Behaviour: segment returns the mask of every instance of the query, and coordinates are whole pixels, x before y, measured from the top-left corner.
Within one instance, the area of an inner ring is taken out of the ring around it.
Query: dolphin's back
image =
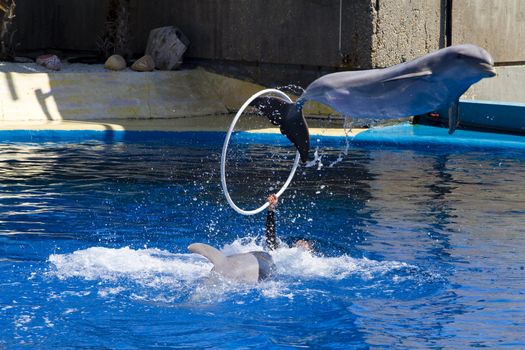
[[[268,253],[260,251],[255,251],[257,252],[252,252],[250,253],[257,259],[259,267],[259,278],[258,276],[259,281],[266,279],[272,275],[275,270],[275,265],[272,258]]]
[[[421,71],[413,70],[403,66],[389,68],[351,72],[342,72],[326,75],[313,82],[306,90],[301,99],[315,101],[329,106],[338,112],[345,116],[375,118],[397,118],[420,114],[439,109],[448,105],[451,98],[456,98],[455,94],[445,83],[432,79],[431,71]]]
[[[461,70],[456,73],[447,73],[447,69],[455,65],[450,56],[452,52],[471,49],[470,45],[464,45],[440,50],[407,62],[402,63],[388,68],[359,71],[352,71],[332,73],[321,77],[310,84],[303,94],[300,99],[304,101],[311,100],[327,105],[345,116],[376,118],[396,118],[422,114],[449,107],[454,102],[474,83],[484,77],[481,73],[473,76],[469,73],[463,74]]]
[[[259,268],[258,261],[254,255],[250,253],[244,253],[242,254],[236,254],[228,256],[219,264],[214,264],[212,271],[217,273],[231,280],[250,282],[259,282]]]

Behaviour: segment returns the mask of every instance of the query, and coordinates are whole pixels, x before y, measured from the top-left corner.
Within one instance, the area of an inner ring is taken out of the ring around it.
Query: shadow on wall
[[[48,121],[52,121],[54,120],[47,106],[46,100],[50,97],[52,97],[52,93],[50,92],[44,94],[42,90],[42,89],[39,88],[35,90],[35,92],[36,98],[41,107],[42,110],[46,117]]]
[[[4,128],[25,129],[46,129],[51,122],[59,129],[65,130],[80,129],[87,129],[105,132],[101,140],[112,141],[115,132],[124,130],[124,126],[104,122],[94,114],[101,112],[93,109],[93,98],[86,101],[83,99],[90,94],[72,91],[66,82],[72,78],[72,82],[82,80],[83,75],[77,75],[64,79],[68,73],[24,73],[7,71],[0,73],[3,77],[0,81],[0,101],[1,120]],[[76,118],[70,118],[74,113],[83,110],[93,110],[93,116],[87,113]],[[61,94],[60,91],[65,92],[70,91],[74,93],[74,97],[67,94]],[[69,122],[69,125],[61,125],[56,122]]]
[[[94,130],[108,129],[123,130],[132,127],[141,130],[179,130],[198,131],[203,129],[210,131],[225,131],[231,120],[230,113],[236,109],[251,95],[263,87],[214,74],[199,69],[176,71],[135,72],[130,70],[117,72],[107,71],[100,66],[90,67],[94,71],[86,72],[73,71],[70,66],[60,72],[32,72],[8,70],[4,66],[0,76],[0,120],[7,123],[24,123],[32,128],[47,123],[55,123],[54,128],[58,127],[56,122],[68,122],[67,127],[77,129],[82,127]],[[38,66],[26,65],[32,69]],[[264,124],[260,128],[271,126]]]

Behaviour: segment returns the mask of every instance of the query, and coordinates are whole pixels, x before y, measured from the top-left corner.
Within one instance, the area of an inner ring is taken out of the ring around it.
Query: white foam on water
[[[16,328],[24,328],[24,326],[34,320],[35,317],[32,315],[23,314],[14,319],[14,323]]]
[[[120,278],[127,278],[138,281],[143,281],[147,284],[162,281],[164,276],[173,279],[191,281],[207,275],[212,266],[207,260],[192,254],[176,254],[158,249],[140,249],[136,250],[126,247],[116,249],[101,247],[94,247],[83,250],[76,251],[70,254],[54,254],[49,257],[49,261],[55,268],[54,274],[60,279],[79,277],[89,280],[101,279],[106,280],[114,280]]]
[[[377,261],[364,258],[358,259],[345,255],[334,257],[325,257],[299,247],[289,247],[282,243],[280,248],[270,252],[276,266],[278,275],[283,276],[306,278],[323,278],[339,280],[343,279],[353,274],[356,274],[363,278],[370,278],[373,276],[385,274],[390,271],[410,267],[407,263],[392,261]],[[244,237],[236,240],[232,243],[224,246],[223,250],[227,255],[232,254],[259,250],[263,250],[256,237]]]
[[[126,290],[122,287],[109,287],[107,288],[101,288],[98,292],[97,294],[102,297],[106,297],[110,295],[116,295]]]
[[[277,272],[275,278],[261,283],[241,283],[227,280],[210,273],[213,266],[204,258],[195,254],[178,254],[154,248],[143,249],[94,247],[67,254],[53,254],[48,258],[52,268],[49,273],[61,279],[82,278],[88,280],[101,280],[107,282],[99,286],[97,297],[109,298],[123,292],[129,292],[130,298],[139,301],[149,301],[173,304],[183,299],[193,302],[218,302],[229,298],[233,295],[236,300],[240,296],[255,292],[265,298],[293,298],[295,293],[300,293],[302,280],[315,279],[324,279],[341,280],[355,273],[364,279],[410,266],[401,262],[383,262],[366,259],[357,259],[344,255],[336,257],[324,257],[297,247],[288,247],[283,244],[280,248],[270,253],[274,260]],[[224,246],[222,250],[226,255],[263,250],[262,239],[257,237],[244,237]]]
[[[55,324],[46,316],[44,316],[43,319],[45,323],[45,325],[49,328],[53,328]]]

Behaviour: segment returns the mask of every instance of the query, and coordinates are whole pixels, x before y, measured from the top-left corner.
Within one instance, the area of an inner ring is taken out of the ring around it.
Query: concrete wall
[[[248,62],[321,66],[338,66],[342,63],[339,51],[339,0],[232,0],[210,1],[179,0],[174,7],[171,0],[158,0],[153,8],[147,1],[137,1],[134,22],[144,33],[159,25],[176,24],[193,40],[187,56],[193,57]],[[343,10],[345,17],[343,24],[343,32],[346,51],[352,53],[352,62],[356,67],[369,65],[368,53],[370,49],[370,29],[369,22],[370,0],[344,1]],[[137,51],[146,45],[146,35],[141,35],[135,43]]]
[[[342,59],[339,53],[339,10],[339,0],[206,0],[131,0],[131,6],[132,50],[139,55],[144,51],[149,31],[157,26],[178,25],[192,41],[187,57],[263,63],[290,64],[335,67],[341,65]],[[20,50],[31,50],[48,48],[95,51],[97,39],[102,35],[108,0],[27,0],[19,2],[15,26],[17,30],[16,39],[20,44]],[[345,50],[352,57],[347,61],[356,67],[370,66],[369,54],[371,45],[371,1],[367,0],[343,1],[343,24],[341,30]]]
[[[15,39],[20,45],[18,50],[35,50],[52,48],[74,50],[96,50],[96,42],[103,32],[107,0],[24,0],[16,2],[16,17],[14,21]]]
[[[489,79],[485,79],[471,87],[462,98],[467,99],[486,100],[490,101],[509,102],[515,102],[525,104],[525,89],[523,88],[525,80],[525,65],[519,66],[502,66],[496,68],[497,76]]]
[[[144,50],[149,30],[162,25],[179,25],[192,41],[187,57],[263,63],[307,65],[312,66],[362,68],[391,65],[417,56],[445,45],[445,0],[342,0],[342,25],[339,29],[340,0],[131,0],[132,49],[138,54]],[[97,49],[96,42],[102,34],[108,0],[26,0],[17,2],[16,37],[21,50],[29,50],[50,48],[93,51]],[[452,43],[471,42],[484,47],[492,52],[497,62],[525,62],[525,50],[521,49],[525,38],[525,0],[459,0],[453,2],[452,25]],[[339,33],[341,28],[342,45],[339,53]]]
[[[373,29],[374,27],[373,46],[371,59],[373,67],[384,67],[410,60],[445,46],[445,1],[441,0],[386,0],[376,2],[380,5],[374,12]]]
[[[461,0],[453,2],[452,25],[452,41],[454,44],[461,43],[473,43],[485,48],[493,55],[495,62],[502,63],[525,62],[525,51],[524,47],[525,39],[525,1],[521,0]]]
[[[497,67],[497,76],[490,79],[485,79],[471,87],[462,98],[507,102],[525,103],[525,91],[523,87],[525,80],[525,51],[524,47],[525,39],[525,1],[521,0],[459,0],[453,2],[452,23],[452,44],[467,43],[472,43],[483,47],[491,53],[496,63],[504,66]]]
[[[157,26],[178,25],[192,41],[186,57],[242,62],[354,68],[367,68],[395,64],[442,46],[444,33],[441,24],[442,0],[416,1],[412,0],[314,0],[206,0],[131,0],[132,50],[138,54],[143,53],[149,31]],[[25,0],[18,3],[16,20],[17,36],[22,51],[48,48],[95,51],[97,39],[102,35],[108,0]]]
[[[215,63],[218,69],[227,66],[234,67],[238,77],[246,76],[266,85],[295,83],[303,86],[320,75],[336,70],[384,67],[403,62],[445,46],[446,28],[446,0],[325,0],[131,0],[131,47],[137,55],[143,53],[150,30],[158,26],[177,25],[185,32],[192,43],[185,57],[194,61]],[[20,50],[54,49],[85,51],[97,51],[97,40],[102,36],[108,0],[26,0],[17,2],[16,41],[20,42]],[[452,43],[471,42],[484,47],[493,54],[497,63],[525,62],[525,50],[521,49],[525,38],[525,0],[455,0],[452,12]]]

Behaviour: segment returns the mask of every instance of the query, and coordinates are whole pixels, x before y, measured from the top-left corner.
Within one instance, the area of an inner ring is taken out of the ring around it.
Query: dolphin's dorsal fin
[[[205,257],[212,263],[215,265],[223,261],[225,257],[225,255],[215,248],[206,244],[200,243],[194,243],[189,246],[188,245],[188,250],[194,253],[199,254]]]
[[[421,77],[428,76],[432,75],[432,71],[428,70],[424,70],[422,71],[409,73],[398,76],[384,80],[384,82],[393,81],[399,80],[416,78]]]

